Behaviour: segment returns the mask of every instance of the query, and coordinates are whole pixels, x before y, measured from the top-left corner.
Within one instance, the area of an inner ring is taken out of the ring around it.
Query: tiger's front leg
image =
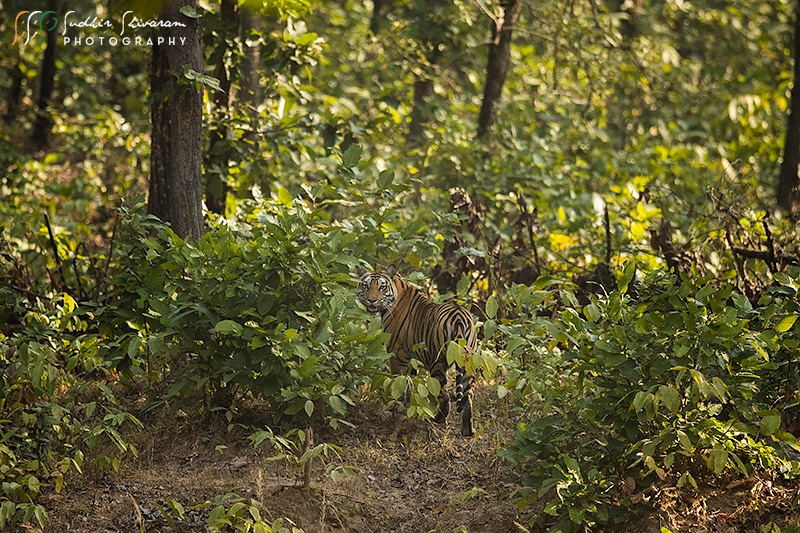
[[[474,432],[472,421],[472,392],[471,390],[472,378],[466,375],[465,370],[461,367],[457,367],[456,382],[456,400],[457,412],[461,412],[461,433],[465,436],[472,436]]]
[[[439,403],[437,414],[434,420],[437,423],[444,423],[449,413],[450,404],[450,400],[449,395],[442,384],[441,386],[440,394],[438,399]]]
[[[444,423],[449,413],[450,405],[450,400],[449,395],[446,390],[447,380],[447,369],[446,360],[440,359],[430,370],[431,376],[438,380],[440,384],[440,392],[438,398],[438,407],[437,414],[434,420],[437,423]]]
[[[389,366],[390,372],[394,375],[398,375],[402,374],[405,368],[402,364],[398,356],[393,354],[389,360]]]

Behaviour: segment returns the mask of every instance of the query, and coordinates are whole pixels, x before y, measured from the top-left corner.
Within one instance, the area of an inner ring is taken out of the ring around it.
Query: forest
[[[0,0],[0,530],[54,532],[459,532],[800,533],[800,213],[800,4],[786,0],[174,0]],[[408,373],[389,372],[388,334],[357,299],[358,270],[390,267],[436,302],[455,301],[471,311],[477,331],[477,350],[448,346],[447,357],[474,380],[473,435],[460,434],[454,407],[445,423],[434,422],[440,383],[413,360]]]

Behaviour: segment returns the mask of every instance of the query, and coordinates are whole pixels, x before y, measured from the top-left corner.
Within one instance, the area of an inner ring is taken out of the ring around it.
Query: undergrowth
[[[520,506],[538,503],[543,511],[532,519],[554,531],[569,532],[623,523],[632,512],[646,508],[653,487],[673,486],[696,490],[703,480],[757,476],[790,481],[800,473],[800,444],[789,430],[796,424],[798,399],[796,362],[799,273],[775,272],[771,286],[753,302],[730,284],[690,274],[676,276],[656,271],[634,282],[632,267],[619,273],[618,290],[593,297],[583,309],[566,305],[552,321],[537,317],[535,304],[555,298],[554,292],[571,302],[568,289],[547,290],[548,280],[507,292],[507,304],[514,315],[504,326],[511,334],[501,341],[511,353],[528,344],[538,344],[561,355],[544,369],[535,361],[513,365],[502,391],[515,393],[541,415],[521,424],[500,455],[517,467],[519,487],[515,490]]]

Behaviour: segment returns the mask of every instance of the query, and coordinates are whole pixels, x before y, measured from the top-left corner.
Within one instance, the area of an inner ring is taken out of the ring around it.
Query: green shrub
[[[30,312],[25,315],[26,327],[18,334],[7,337],[0,333],[0,479],[3,487],[0,496],[0,527],[36,520],[43,528],[47,518],[47,510],[36,501],[45,490],[61,491],[69,475],[82,472],[86,451],[97,450],[96,458],[99,467],[111,466],[118,470],[122,456],[138,454],[136,448],[125,440],[121,432],[123,426],[140,425],[137,419],[119,406],[116,396],[102,378],[108,375],[108,369],[97,356],[98,338],[86,332],[86,322],[79,317],[74,301],[67,295],[62,295],[51,312]]]
[[[786,353],[796,345],[795,320],[797,315],[796,280],[781,274],[755,307],[729,285],[718,285],[708,279],[675,278],[656,272],[638,285],[638,299],[617,291],[595,298],[581,310],[567,306],[556,319],[542,327],[542,319],[522,319],[508,344],[521,345],[535,332],[543,345],[560,345],[559,379],[537,390],[547,409],[542,417],[519,426],[512,441],[500,454],[519,468],[521,505],[544,497],[543,516],[555,517],[554,531],[573,531],[622,519],[625,509],[642,501],[633,495],[657,481],[697,487],[699,476],[723,475],[746,476],[756,471],[772,470],[791,477],[800,473],[800,464],[785,453],[786,448],[800,449],[795,437],[781,430],[780,407],[795,402],[782,396],[786,381],[797,377],[775,373]],[[521,369],[505,387],[516,390],[523,375],[531,382],[541,370]],[[618,280],[625,288],[631,278],[630,270]],[[522,302],[526,291],[510,292]]]
[[[124,252],[132,260],[114,282],[119,289],[114,305],[112,322],[119,332],[115,348],[105,355],[112,364],[131,378],[146,371],[155,382],[166,378],[166,372],[179,371],[164,399],[202,390],[213,403],[224,405],[244,393],[264,398],[275,409],[276,419],[283,415],[323,419],[335,427],[344,420],[347,409],[371,375],[383,368],[387,355],[383,347],[385,339],[376,324],[367,330],[363,324],[364,314],[356,303],[351,272],[360,261],[348,250],[357,236],[322,220],[302,202],[289,199],[268,204],[243,224],[224,223],[210,230],[195,244],[180,240],[168,227],[159,227],[153,236],[141,231]],[[131,224],[146,228],[153,223],[130,212]]]

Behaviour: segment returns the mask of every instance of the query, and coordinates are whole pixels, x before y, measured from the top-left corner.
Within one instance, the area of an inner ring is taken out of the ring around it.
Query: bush
[[[623,293],[632,277],[632,268],[618,280],[622,291],[594,298],[582,310],[569,306],[543,329],[533,329],[542,319],[522,321],[530,330],[538,331],[543,344],[558,343],[562,350],[559,381],[539,391],[549,409],[542,418],[521,425],[501,455],[519,468],[521,505],[545,497],[543,515],[556,518],[552,531],[572,531],[621,519],[625,508],[637,507],[651,482],[664,482],[697,487],[699,476],[713,475],[744,476],[769,469],[791,477],[800,473],[800,464],[786,453],[787,449],[800,450],[796,438],[781,429],[780,407],[795,401],[782,395],[786,384],[797,376],[776,373],[796,343],[797,279],[783,274],[755,305],[728,285],[682,275],[679,279],[657,272],[643,281],[636,299]],[[520,374],[534,381],[534,370],[523,370],[506,387],[519,390]],[[508,341],[515,344],[528,340],[523,330]]]
[[[122,426],[139,424],[137,419],[119,407],[115,394],[104,382],[109,370],[98,356],[98,338],[86,332],[87,324],[80,316],[73,300],[65,293],[53,305],[53,310],[46,312],[28,311],[25,317],[25,330],[9,337],[0,333],[0,477],[3,486],[0,496],[0,529],[6,526],[35,520],[44,528],[48,513],[36,500],[46,490],[61,491],[70,473],[81,473],[86,452],[103,444],[102,452],[96,458],[101,468],[109,465],[118,470],[121,457],[128,454],[137,455],[136,448],[125,440],[120,431]]]
[[[129,264],[114,281],[119,288],[110,319],[118,332],[115,349],[105,354],[111,364],[131,379],[146,372],[154,383],[168,377],[173,383],[162,399],[167,402],[186,394],[203,391],[208,401],[206,407],[229,407],[232,400],[248,394],[265,399],[274,409],[275,417],[294,416],[324,420],[336,428],[371,375],[383,368],[387,355],[383,347],[385,339],[377,324],[364,328],[364,313],[356,304],[351,273],[359,262],[349,249],[358,237],[324,221],[301,201],[269,204],[241,224],[225,223],[209,230],[196,244],[181,240],[169,229],[130,211],[128,225],[122,232],[138,232],[138,238],[124,237]]]

